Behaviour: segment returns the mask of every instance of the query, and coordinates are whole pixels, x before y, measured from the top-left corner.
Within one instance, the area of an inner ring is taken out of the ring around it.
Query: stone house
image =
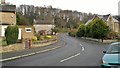
[[[0,21],[0,37],[4,37],[5,35],[4,36],[5,30],[7,27],[7,26],[12,25],[16,25],[16,6],[14,5],[0,5],[2,8],[1,10],[0,8],[0,18],[1,16]]]
[[[100,18],[101,19],[105,22],[106,22],[110,29],[110,30],[118,33],[120,30],[120,25],[118,20],[114,18],[111,14],[107,14],[109,15],[93,15],[95,16],[91,19],[87,21],[85,25],[89,24],[91,22],[96,18]]]
[[[2,9],[0,9],[0,18],[1,16],[0,21],[0,36],[1,38],[5,37],[5,29],[10,25],[16,25],[16,6],[14,5],[6,5],[5,4],[1,5],[2,7]],[[34,35],[34,27],[32,26],[26,26],[18,25],[19,29],[18,39],[20,40],[23,39],[27,39],[25,38],[31,39]]]

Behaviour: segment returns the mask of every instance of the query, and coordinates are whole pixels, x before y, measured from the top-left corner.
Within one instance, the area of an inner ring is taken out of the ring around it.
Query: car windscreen
[[[120,53],[120,44],[111,44],[107,51],[107,53],[112,54]]]

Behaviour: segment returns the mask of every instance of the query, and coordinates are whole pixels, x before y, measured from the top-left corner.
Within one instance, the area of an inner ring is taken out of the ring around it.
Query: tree
[[[85,37],[92,37],[92,33],[91,29],[93,24],[91,21],[88,25],[86,25],[85,33]]]
[[[20,13],[18,11],[17,16],[17,25],[32,25],[32,23],[30,23],[30,19],[28,17],[24,16]]]
[[[5,31],[5,35],[8,46],[10,44],[12,44],[16,43],[18,39],[18,35],[19,31],[17,26],[8,26],[6,30]]]
[[[93,33],[91,33],[93,38],[101,39],[103,43],[103,39],[107,36],[109,32],[109,28],[105,22],[101,19],[96,18],[92,23],[93,23],[92,26],[93,27],[89,30]]]
[[[77,32],[77,36],[80,37],[86,36],[85,35],[85,25],[84,24],[80,24],[80,26]]]

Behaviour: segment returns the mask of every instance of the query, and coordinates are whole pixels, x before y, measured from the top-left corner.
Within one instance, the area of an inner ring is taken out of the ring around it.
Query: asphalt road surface
[[[47,52],[31,56],[27,57],[14,60],[5,62],[2,63],[3,66],[100,66],[101,64],[101,59],[103,56],[103,50],[106,50],[108,46],[108,44],[105,44],[96,42],[78,38],[68,36],[67,34],[61,34],[60,33],[59,38],[67,43],[66,45],[61,48]]]

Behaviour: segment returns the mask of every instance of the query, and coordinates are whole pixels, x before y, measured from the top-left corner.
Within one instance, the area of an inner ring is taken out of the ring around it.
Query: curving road
[[[108,44],[104,44],[96,42],[86,40],[82,39],[74,38],[76,37],[71,37],[66,34],[61,34],[60,33],[59,38],[67,43],[66,45],[61,48],[54,50],[44,53],[38,54],[36,55],[23,58],[10,61],[4,62],[2,63],[4,67],[5,66],[100,66],[102,55],[103,57],[103,53],[102,51],[107,49],[108,45],[107,47]]]

